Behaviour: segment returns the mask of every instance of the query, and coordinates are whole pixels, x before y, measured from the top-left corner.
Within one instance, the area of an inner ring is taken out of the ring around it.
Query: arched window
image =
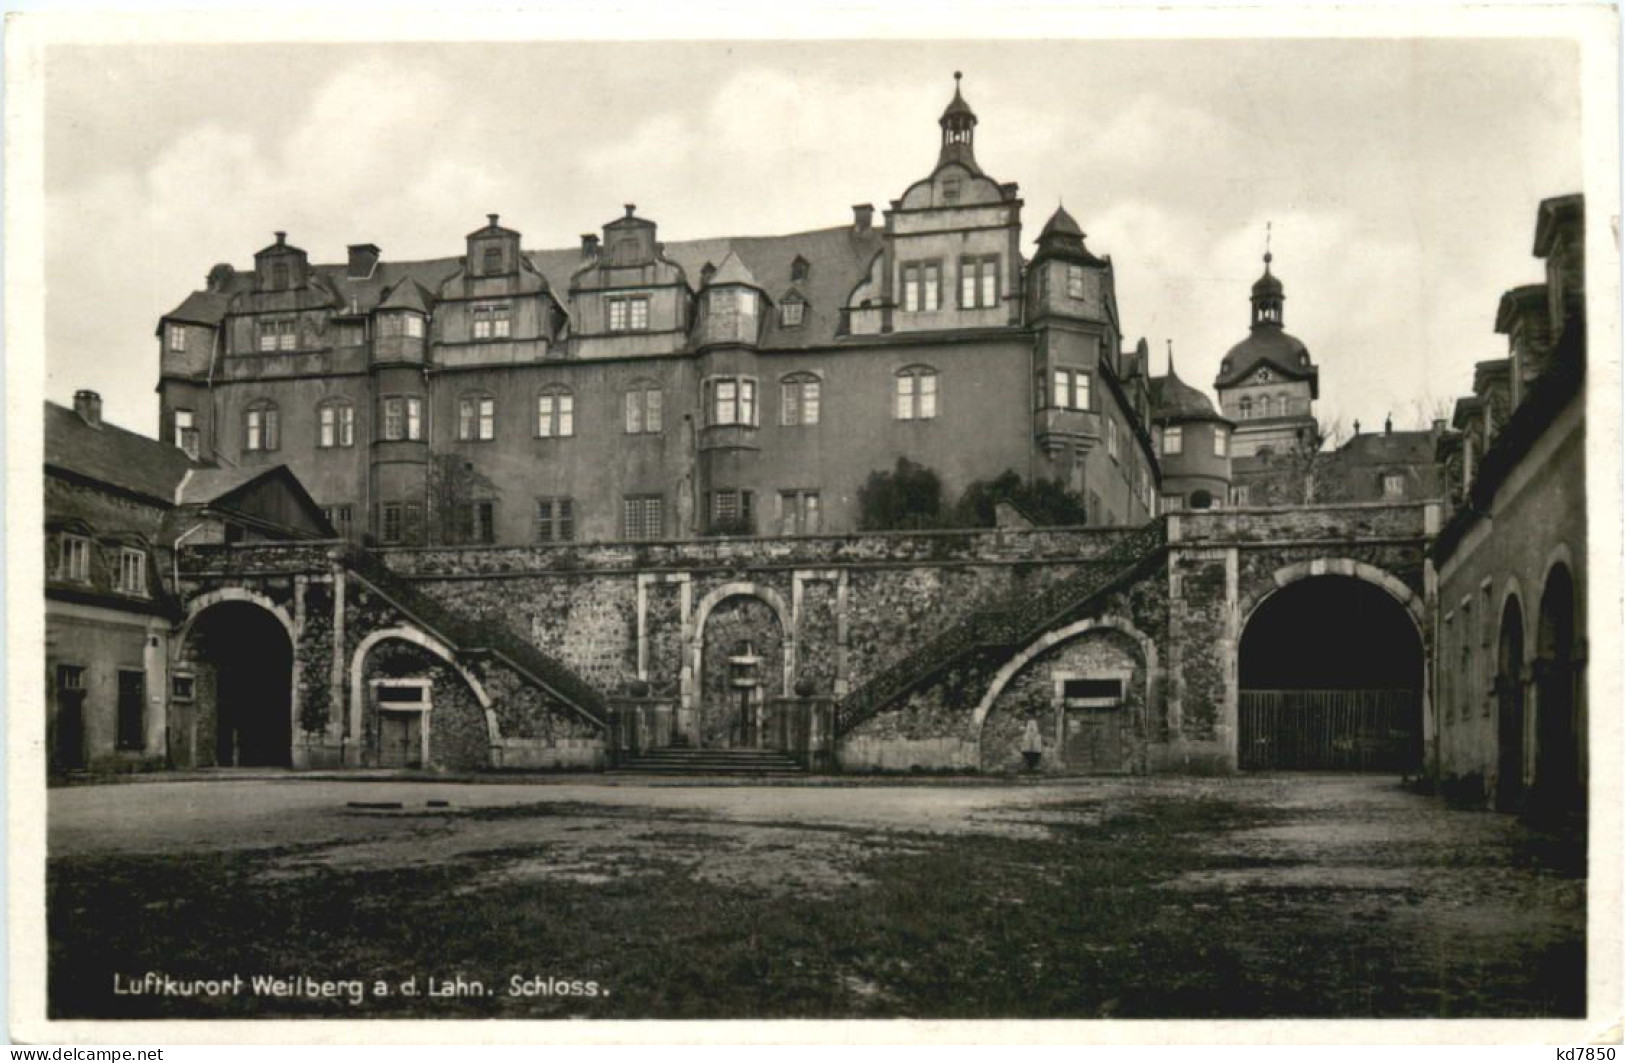
[[[781,409],[780,424],[787,426],[814,426],[819,423],[821,414],[821,381],[814,373],[800,372],[785,376],[781,381]]]
[[[660,434],[663,429],[663,394],[658,384],[649,380],[638,380],[631,383],[624,396],[625,431],[629,434]]]
[[[1202,510],[1212,508],[1214,503],[1213,497],[1207,490],[1196,490],[1190,496],[1189,507],[1194,510]]]
[[[318,406],[318,448],[324,449],[353,446],[355,431],[355,408],[348,399],[333,399],[325,401]]]
[[[916,365],[903,368],[897,372],[895,390],[895,418],[901,420],[932,420],[937,416],[939,391],[937,370],[928,366]]]
[[[542,438],[566,438],[574,435],[574,396],[569,389],[559,384],[542,390],[537,396],[537,418],[536,435]]]
[[[273,451],[279,448],[280,435],[279,426],[279,413],[275,404],[267,400],[258,400],[245,409],[244,432],[244,451]]]
[[[495,429],[495,398],[489,395],[476,393],[463,395],[458,401],[457,440],[462,441],[488,441],[494,439]]]

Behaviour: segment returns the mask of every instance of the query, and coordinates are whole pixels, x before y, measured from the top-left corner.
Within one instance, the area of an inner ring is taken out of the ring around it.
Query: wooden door
[[[385,712],[380,714],[380,739],[379,764],[385,767],[422,767],[421,747],[422,731],[421,713]]]
[[[1128,711],[1123,705],[1093,708],[1068,707],[1064,712],[1063,762],[1068,770],[1091,773],[1126,773],[1129,769],[1129,744],[1127,730]]]

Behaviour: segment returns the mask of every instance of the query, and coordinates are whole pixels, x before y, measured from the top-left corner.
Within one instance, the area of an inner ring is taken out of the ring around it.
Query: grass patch
[[[797,823],[765,824],[814,838],[832,830],[852,836],[850,867],[862,881],[819,891],[716,885],[694,875],[691,857],[728,844],[726,821],[705,820],[714,830],[639,832],[636,824],[701,816],[557,803],[458,811],[458,818],[590,817],[609,838],[586,857],[616,869],[604,882],[545,876],[509,879],[494,871],[549,856],[548,844],[503,847],[428,866],[349,871],[319,865],[296,877],[271,875],[294,851],[217,852],[159,857],[58,858],[49,863],[50,1002],[53,1018],[261,1017],[748,1018],[904,1017],[953,1018],[1372,1016],[1575,1014],[1583,1010],[1583,944],[1565,940],[1441,957],[1417,946],[1393,916],[1406,898],[1260,888],[1244,892],[1164,888],[1189,871],[1280,868],[1282,862],[1214,853],[1204,842],[1229,832],[1280,822],[1288,813],[1223,799],[1147,795],[1093,822],[1068,822],[1054,812],[1099,813],[1099,803],[1045,805],[1046,838],[921,835]],[[114,995],[113,975],[136,980],[149,970],[184,979],[262,974],[365,981],[366,1002],[239,995],[184,997]],[[598,983],[599,996],[507,995],[514,976]],[[489,995],[428,998],[429,979],[480,981]],[[414,978],[419,996],[392,991]],[[387,997],[370,993],[378,980],[393,988]]]

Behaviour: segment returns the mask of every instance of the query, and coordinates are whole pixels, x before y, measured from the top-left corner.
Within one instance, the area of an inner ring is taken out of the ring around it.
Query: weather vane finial
[[[956,88],[958,83],[962,78],[962,72],[957,70],[956,70],[953,75],[956,82]]]
[[[1168,337],[1165,341],[1167,346],[1169,373],[1172,376],[1174,372],[1174,356],[1172,339]]]
[[[1266,221],[1266,248],[1263,258],[1267,271],[1273,258],[1271,250],[1271,238],[1272,222]]]

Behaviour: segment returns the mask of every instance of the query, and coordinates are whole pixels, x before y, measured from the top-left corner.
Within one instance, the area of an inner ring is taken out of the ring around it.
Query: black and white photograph
[[[1238,1019],[1372,1021],[1341,1038],[1619,1039],[1619,222],[1617,14],[1583,7],[1421,14],[1208,9],[1127,17],[1056,8],[928,28],[885,8],[820,33],[652,9],[643,28],[583,12],[572,30],[526,15],[388,24],[218,16],[17,16],[8,27],[7,401],[12,1038],[79,1043],[228,1038],[379,1040],[402,1020],[504,1020],[501,1037],[549,1039],[571,1022],[706,1021],[718,1041],[788,1020],[978,1020],[1017,1041],[1035,1020],[1069,1020],[1076,1040],[1132,1038]]]

